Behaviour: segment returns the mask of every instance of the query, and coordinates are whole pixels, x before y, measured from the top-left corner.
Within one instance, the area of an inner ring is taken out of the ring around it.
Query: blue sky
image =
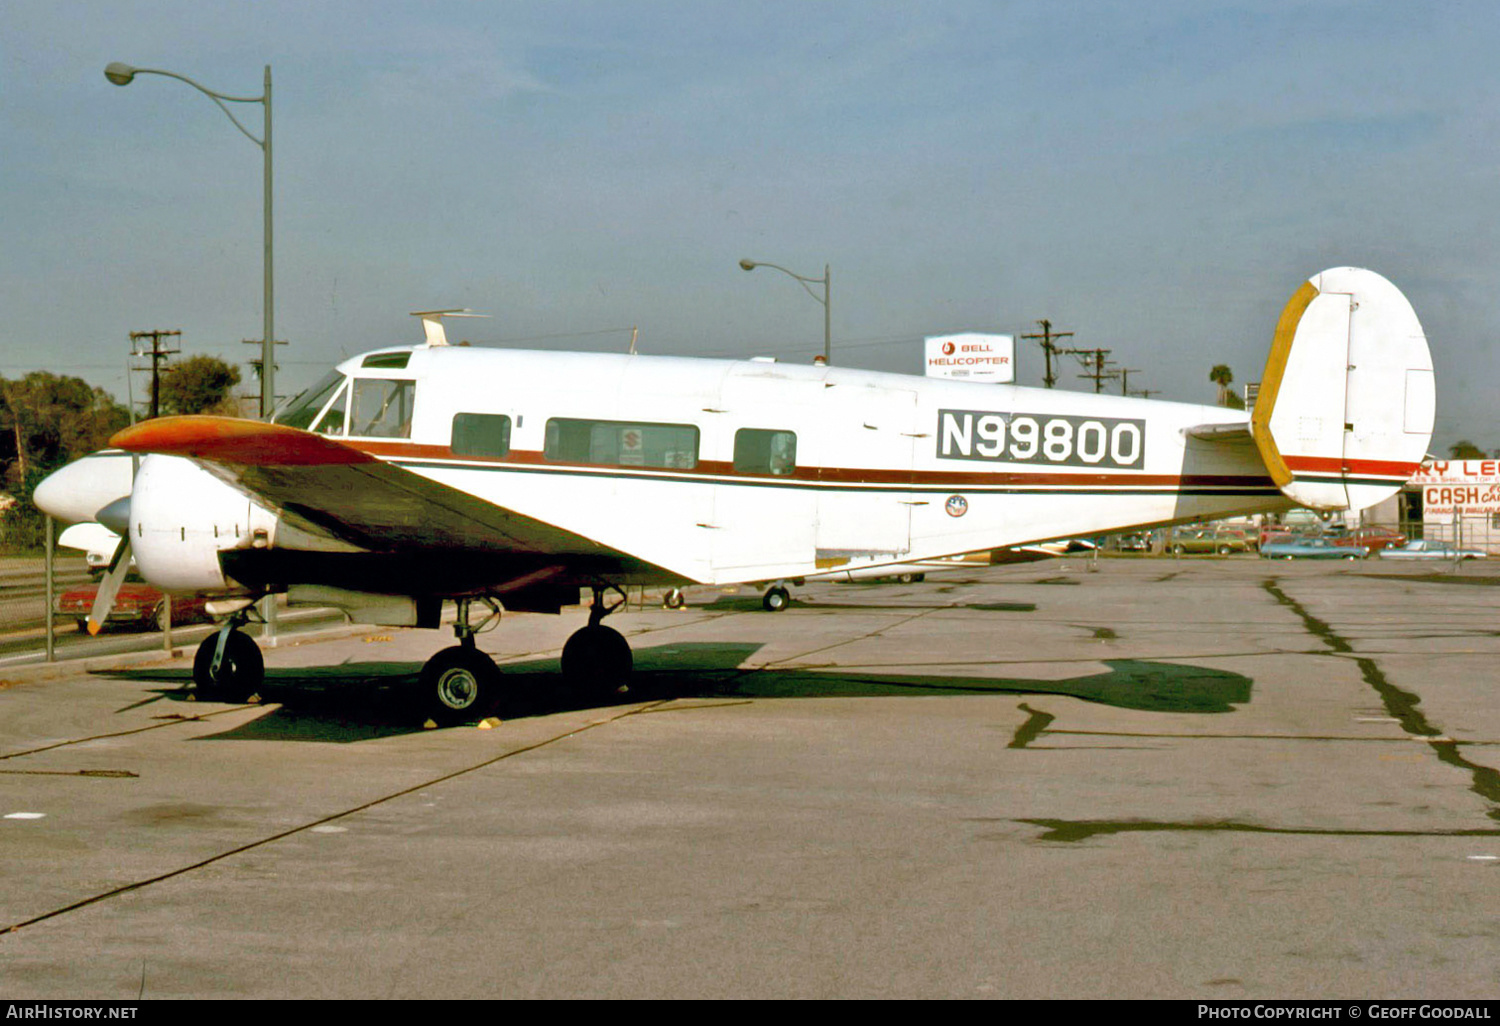
[[[1491,3],[939,2],[665,2],[181,3],[0,1],[0,375],[41,368],[76,374],[124,395],[130,330],[181,329],[183,350],[246,360],[261,326],[261,154],[202,95],[161,76],[116,89],[101,74],[110,60],[176,71],[224,93],[258,95],[265,63],[274,71],[276,314],[283,391],[304,385],[345,354],[420,338],[408,311],[458,305],[494,316],[461,327],[475,342],[623,351],[638,326],[642,352],[809,359],[822,345],[822,308],[775,271],[741,272],[741,256],[815,275],[832,265],[835,363],[917,373],[920,336],[955,330],[1030,331],[1042,316],[1133,369],[1131,384],[1183,401],[1213,401],[1209,367],[1227,362],[1240,382],[1258,379],[1279,309],[1304,278],[1328,266],[1375,268],[1407,292],[1429,334],[1439,375],[1439,446],[1464,436],[1500,448],[1495,392],[1500,270],[1494,226],[1500,175],[1500,19]],[[1040,353],[1021,351],[1021,381],[1040,381]],[[258,134],[260,108],[234,107]],[[1090,388],[1067,367],[1064,386]]]

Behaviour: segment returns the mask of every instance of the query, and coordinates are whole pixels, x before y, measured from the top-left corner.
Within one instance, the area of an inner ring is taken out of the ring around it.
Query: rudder
[[[1301,505],[1322,510],[1363,509],[1396,492],[1418,468],[1430,442],[1435,413],[1435,389],[1430,352],[1418,318],[1404,295],[1385,278],[1369,270],[1347,267],[1327,270],[1311,278],[1291,297],[1280,318],[1251,420],[1252,434],[1271,475],[1284,494]]]

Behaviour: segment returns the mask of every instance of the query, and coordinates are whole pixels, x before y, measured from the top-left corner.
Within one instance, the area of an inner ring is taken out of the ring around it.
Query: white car
[[[1415,539],[1400,547],[1388,547],[1380,550],[1379,557],[1385,559],[1428,559],[1433,560],[1482,559],[1487,557],[1487,553],[1482,550],[1470,548],[1457,549],[1452,543],[1443,541],[1426,539]]]

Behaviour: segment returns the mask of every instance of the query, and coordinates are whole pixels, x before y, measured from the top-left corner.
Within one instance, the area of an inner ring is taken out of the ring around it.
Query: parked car
[[[1244,535],[1237,531],[1226,529],[1199,528],[1195,529],[1179,529],[1173,532],[1169,539],[1167,549],[1174,554],[1215,552],[1225,555],[1235,552],[1245,552],[1250,550],[1251,545]]]
[[[1304,537],[1268,542],[1260,547],[1261,558],[1292,559],[1302,558],[1313,559],[1341,559],[1354,560],[1366,558],[1370,551],[1362,546],[1336,544],[1332,539],[1325,537]]]
[[[139,580],[127,580],[120,588],[105,625],[149,630],[159,627],[165,595],[160,590]],[[90,584],[64,592],[58,601],[57,611],[60,616],[75,618],[81,631],[87,631],[87,622],[100,584]],[[178,625],[211,620],[205,608],[205,599],[198,597],[173,597],[172,602],[172,624]]]
[[[1149,552],[1151,548],[1151,537],[1149,532],[1128,532],[1114,536],[1114,546],[1118,552]]]
[[[1407,540],[1402,532],[1389,527],[1370,525],[1336,533],[1329,535],[1336,544],[1342,546],[1362,546],[1372,552],[1378,552],[1392,546],[1404,546]]]
[[[1379,552],[1381,558],[1402,560],[1406,559],[1457,560],[1482,559],[1487,557],[1487,553],[1482,550],[1471,548],[1456,548],[1451,542],[1423,539],[1415,539],[1400,547],[1388,547]]]

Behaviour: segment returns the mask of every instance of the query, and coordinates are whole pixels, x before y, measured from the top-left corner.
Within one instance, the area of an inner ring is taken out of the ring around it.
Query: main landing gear
[[[264,679],[264,664],[262,655],[254,640],[240,630],[249,619],[254,606],[250,605],[232,615],[219,630],[205,638],[196,651],[193,667],[193,677],[198,695],[208,700],[242,703],[257,692]]]
[[[561,668],[565,683],[574,688],[609,695],[617,694],[627,688],[633,665],[633,657],[628,644],[620,633],[602,624],[602,619],[625,605],[625,593],[613,585],[594,585],[588,624],[574,633],[565,644],[561,656]],[[620,601],[606,607],[604,600],[606,588],[620,594]]]
[[[498,701],[502,675],[492,659],[476,647],[473,636],[500,616],[499,607],[492,599],[481,599],[489,608],[489,613],[477,625],[470,622],[473,599],[457,599],[457,618],[453,628],[460,644],[439,651],[424,664],[419,679],[419,705],[437,725],[449,725],[482,717]]]

